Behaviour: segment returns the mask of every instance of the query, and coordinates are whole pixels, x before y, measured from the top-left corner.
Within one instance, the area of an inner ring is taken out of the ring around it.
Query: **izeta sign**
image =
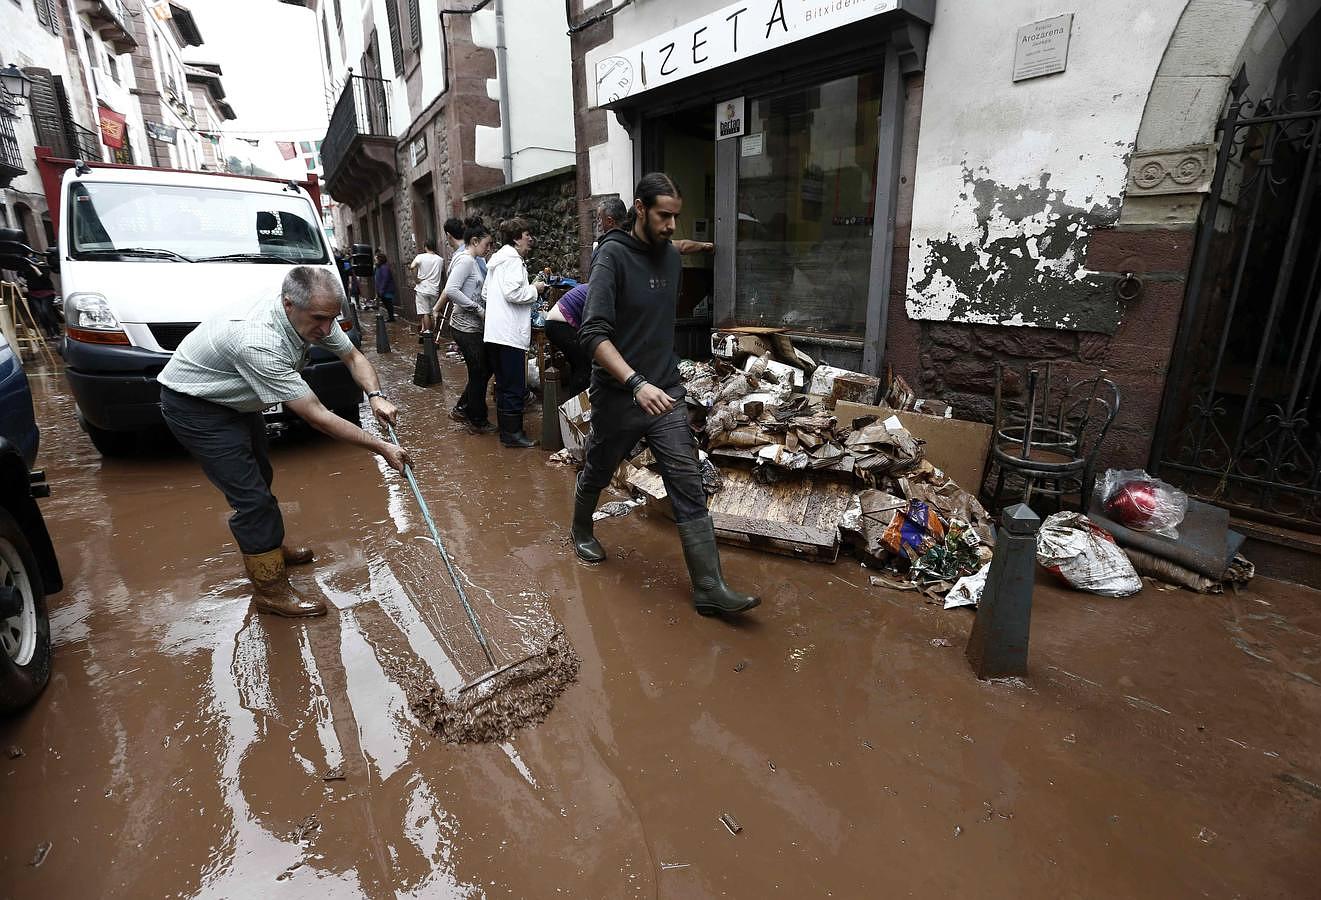
[[[594,63],[595,106],[600,106],[859,21],[900,8],[900,0],[743,0],[624,51],[607,53]]]

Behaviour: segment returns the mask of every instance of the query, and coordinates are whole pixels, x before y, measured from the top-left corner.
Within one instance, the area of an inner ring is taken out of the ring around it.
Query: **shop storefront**
[[[619,193],[627,201],[633,178],[657,168],[670,173],[684,192],[684,210],[676,237],[715,241],[716,254],[687,256],[677,315],[721,327],[733,325],[788,327],[823,360],[875,370],[880,366],[892,276],[895,212],[899,189],[905,76],[920,70],[933,3],[902,0],[811,2],[807,0],[749,0],[696,15],[651,35],[619,35],[585,54],[589,106],[610,111],[627,132],[613,140],[628,147],[632,166],[615,166],[613,184],[592,173],[592,194]]]

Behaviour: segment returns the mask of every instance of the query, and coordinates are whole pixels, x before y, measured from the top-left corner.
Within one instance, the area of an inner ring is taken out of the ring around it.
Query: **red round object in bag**
[[[1153,483],[1142,481],[1131,481],[1120,485],[1105,504],[1105,509],[1119,524],[1140,529],[1150,525],[1157,512],[1159,502],[1158,491]]]

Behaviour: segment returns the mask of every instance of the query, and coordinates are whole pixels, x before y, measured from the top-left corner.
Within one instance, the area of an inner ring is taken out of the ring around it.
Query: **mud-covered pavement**
[[[722,624],[693,614],[674,526],[645,510],[597,526],[612,559],[599,569],[575,563],[564,539],[573,478],[539,451],[504,451],[493,437],[470,436],[444,417],[462,373],[447,360],[445,386],[412,386],[412,343],[400,329],[392,355],[374,359],[404,412],[399,436],[416,455],[418,479],[496,643],[529,641],[553,614],[583,659],[580,675],[544,723],[501,745],[448,746],[415,722],[395,673],[419,666],[450,685],[482,668],[405,482],[362,451],[298,433],[275,443],[276,486],[291,538],[315,546],[320,559],[294,578],[332,603],[328,618],[299,623],[253,615],[222,497],[183,454],[158,446],[129,461],[101,461],[79,430],[61,377],[34,377],[46,468],[55,494],[44,505],[68,584],[52,602],[55,675],[34,709],[0,724],[0,897],[416,897],[1315,896],[1321,865],[1321,595],[1262,581],[1241,595],[1213,598],[1150,589],[1131,601],[1060,592],[1043,577],[1035,600],[1030,678],[986,685],[973,679],[962,653],[972,617],[871,585],[856,561],[827,566],[726,548],[726,574],[765,599],[748,621]],[[718,819],[727,812],[743,826],[733,835]]]

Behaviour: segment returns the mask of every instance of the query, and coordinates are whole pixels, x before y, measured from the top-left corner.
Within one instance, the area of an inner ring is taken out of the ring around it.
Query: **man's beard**
[[[644,233],[648,242],[654,248],[658,250],[661,248],[669,241],[669,237],[664,237],[657,231],[652,228],[649,220],[643,220]]]

